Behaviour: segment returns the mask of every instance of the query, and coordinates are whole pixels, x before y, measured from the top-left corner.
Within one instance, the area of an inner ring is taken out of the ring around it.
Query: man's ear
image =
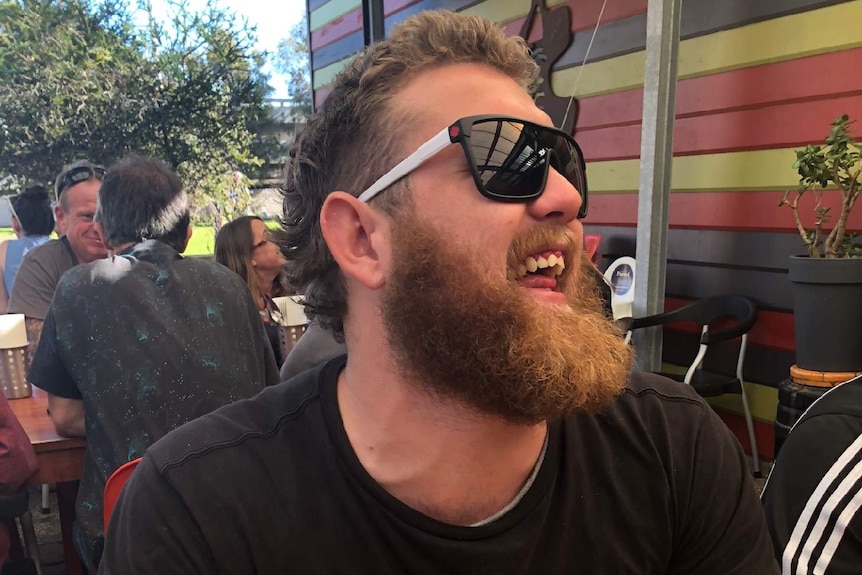
[[[388,217],[349,194],[344,192],[333,192],[327,197],[321,210],[320,221],[322,232],[330,251],[344,274],[370,289],[378,289],[384,285],[389,252],[388,237]]]
[[[62,209],[59,204],[54,207],[55,229],[59,237],[65,236],[65,213]]]

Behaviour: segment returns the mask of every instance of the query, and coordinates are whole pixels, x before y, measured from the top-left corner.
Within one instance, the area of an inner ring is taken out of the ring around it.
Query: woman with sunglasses
[[[0,286],[0,313],[6,313],[9,299],[17,272],[24,257],[29,250],[46,242],[54,228],[54,219],[47,190],[41,186],[32,186],[19,195],[8,197],[12,221],[12,225],[16,238],[0,243],[0,272],[3,280]]]
[[[285,358],[282,329],[283,319],[272,297],[285,295],[282,283],[283,267],[286,261],[279,248],[271,239],[271,233],[262,219],[256,216],[243,216],[233,220],[220,228],[215,241],[215,259],[242,277],[246,282],[252,297],[257,305],[279,367],[283,364]]]

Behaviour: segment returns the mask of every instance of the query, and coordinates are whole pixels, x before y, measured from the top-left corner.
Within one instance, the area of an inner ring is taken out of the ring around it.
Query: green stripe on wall
[[[316,30],[331,21],[361,6],[361,2],[357,0],[331,0],[319,8],[311,12],[309,17],[310,31]]]

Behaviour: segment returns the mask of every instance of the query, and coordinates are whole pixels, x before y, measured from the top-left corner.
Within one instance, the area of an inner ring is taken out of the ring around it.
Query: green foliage
[[[132,152],[159,156],[178,171],[197,206],[225,206],[233,171],[254,171],[262,162],[252,151],[255,126],[266,118],[267,78],[260,72],[264,56],[254,50],[254,29],[210,0],[200,10],[190,11],[184,2],[173,0],[156,14],[148,0],[138,6],[145,25],[119,0],[0,0],[0,165],[13,181],[21,180],[49,184],[65,163],[84,157],[107,165]]]
[[[297,112],[303,115],[309,115],[312,111],[312,92],[307,19],[302,19],[291,28],[288,37],[280,41],[274,60],[274,69],[288,77],[288,94],[292,104]]]
[[[855,242],[855,236],[846,229],[847,220],[862,190],[862,146],[852,138],[850,127],[853,123],[847,114],[833,121],[829,135],[825,139],[825,145],[809,145],[796,152],[796,161],[793,166],[799,174],[799,182],[795,196],[791,199],[789,190],[778,206],[789,206],[793,211],[798,230],[811,256],[835,258],[862,256],[862,244]],[[841,210],[831,231],[827,234],[825,230],[831,219],[830,208],[822,205],[823,189],[835,187],[842,200]],[[815,196],[815,220],[813,229],[808,229],[802,224],[798,209],[798,201],[809,191]]]

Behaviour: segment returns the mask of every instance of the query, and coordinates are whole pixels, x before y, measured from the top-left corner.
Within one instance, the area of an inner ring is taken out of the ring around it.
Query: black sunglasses
[[[581,195],[582,203],[577,218],[586,218],[588,206],[588,192],[584,159],[580,148],[573,138],[561,130],[513,117],[480,115],[460,119],[427,141],[357,197],[365,203],[451,144],[460,143],[468,162],[476,187],[483,196],[500,202],[528,202],[539,197],[544,191],[549,168],[552,167],[569,181]]]
[[[67,189],[81,182],[86,181],[94,177],[102,180],[106,173],[106,168],[99,166],[80,166],[71,169],[63,175],[59,189],[58,195],[63,193]]]

